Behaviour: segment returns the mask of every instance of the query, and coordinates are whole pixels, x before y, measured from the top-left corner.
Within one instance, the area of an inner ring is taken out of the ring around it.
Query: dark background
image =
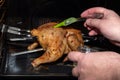
[[[35,26],[37,25],[33,25],[31,24],[36,22],[30,22],[34,19],[41,17],[52,17],[63,18],[67,18],[72,16],[77,17],[79,17],[80,13],[87,9],[91,7],[99,6],[104,7],[111,9],[115,11],[119,14],[120,14],[119,5],[119,3],[120,1],[114,0],[91,0],[93,1],[89,0],[6,0],[7,10],[6,18],[8,18],[6,19],[13,18],[11,19],[18,17],[16,18],[21,18],[28,21],[27,24],[27,25],[31,26]],[[12,24],[11,22],[10,24]]]
[[[116,11],[118,13],[120,13],[119,8],[119,1],[113,0],[91,0],[93,1],[89,0],[18,0],[20,1],[16,0],[8,0],[7,5],[8,3],[8,9],[9,15],[10,17],[15,16],[27,17],[30,16],[36,12],[39,12],[39,16],[55,16],[59,17],[74,16],[79,16],[80,13],[86,9],[92,7],[96,6],[100,6],[112,9]]]

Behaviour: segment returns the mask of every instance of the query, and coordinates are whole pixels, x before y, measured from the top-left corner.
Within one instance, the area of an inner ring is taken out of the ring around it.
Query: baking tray
[[[8,37],[9,39],[9,37],[13,37],[17,35],[12,36],[14,35],[8,34],[6,33],[3,37],[3,39],[1,42],[2,43],[4,43],[4,45],[3,45],[1,50],[2,54],[1,62],[0,67],[0,72],[1,76],[27,76],[32,77],[36,76],[41,77],[72,77],[72,73],[71,72],[73,67],[73,63],[69,61],[65,63],[62,63],[62,58],[57,61],[52,63],[44,64],[43,65],[36,68],[33,68],[31,64],[31,61],[35,58],[43,54],[43,51],[39,52],[38,52],[27,54],[16,56],[11,56],[10,53],[13,52],[18,52],[22,51],[27,50],[27,46],[32,43],[30,42],[12,42],[12,43],[7,40]],[[86,43],[84,44],[87,45],[91,46],[91,48],[96,48],[98,51],[103,50],[109,50],[119,52],[120,49],[116,46],[111,45],[107,39],[99,37],[99,39],[95,41],[94,40]],[[58,19],[52,19],[52,20],[48,18],[42,18],[38,20],[36,21],[38,21],[36,25],[36,26],[38,25],[42,25],[40,24],[46,23],[48,22],[57,20],[58,22]],[[85,35],[87,33],[85,29],[84,29],[82,25],[81,25],[77,23],[72,25],[79,27],[80,28],[82,26],[81,30],[82,30]],[[27,28],[29,29],[33,26],[29,27]],[[7,38],[6,38],[4,38],[5,36],[7,37]],[[63,59],[65,56],[67,55],[63,56]]]
[[[38,57],[44,53],[43,51],[39,52],[38,52],[27,54],[16,56],[11,56],[10,54],[15,52],[19,52],[27,50],[27,46],[33,42],[29,41],[25,41],[11,42],[7,40],[10,38],[18,37],[22,37],[23,36],[12,35],[14,34],[9,34],[5,32],[3,37],[1,38],[7,37],[4,39],[2,39],[1,43],[3,44],[1,48],[2,55],[0,67],[0,72],[1,76],[30,76],[28,77],[34,76],[45,77],[43,76],[50,77],[63,77],[72,76],[71,73],[73,66],[70,65],[73,63],[69,62],[63,63],[62,62],[63,59],[66,55],[62,57],[62,58],[57,61],[52,63],[44,64],[43,65],[36,68],[33,68],[31,64],[31,62],[33,59]],[[57,20],[58,22],[58,19],[53,18],[55,19],[50,20],[50,18],[40,18],[39,17],[40,23],[35,25],[34,23],[34,27],[35,26],[39,25],[55,20],[53,21]],[[26,29],[23,27],[24,26],[20,24],[20,26],[18,25],[16,25],[18,27]],[[12,26],[15,26],[15,20],[14,22],[13,20],[14,25],[13,23]],[[29,27],[26,28],[28,29],[33,28],[29,26]],[[16,23],[20,22],[22,21],[19,21]],[[38,22],[39,22],[38,20],[37,23]]]

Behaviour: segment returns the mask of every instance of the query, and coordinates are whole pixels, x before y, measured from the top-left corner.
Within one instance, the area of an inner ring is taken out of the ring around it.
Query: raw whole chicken
[[[79,47],[83,46],[84,42],[83,44],[82,34],[81,36],[81,31],[73,28],[63,27],[65,28],[61,27],[63,28],[54,28],[52,27],[58,23],[52,22],[48,22],[50,23],[46,23],[40,26],[36,29],[32,29],[31,32],[32,36],[36,36],[38,41],[37,43],[37,41],[32,44],[28,46],[28,50],[31,50],[35,48],[39,45],[43,47],[42,48],[45,50],[45,54],[44,52],[43,55],[33,60],[31,64],[32,64],[33,67],[36,67],[40,65],[41,64],[53,62],[57,61],[59,59],[65,54],[69,53],[71,51],[76,51],[78,47]]]

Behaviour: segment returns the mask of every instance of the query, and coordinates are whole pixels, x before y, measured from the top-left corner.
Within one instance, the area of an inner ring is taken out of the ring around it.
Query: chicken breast
[[[41,45],[42,47],[45,51],[45,53],[41,56],[32,61],[32,63],[30,63],[34,66],[32,67],[36,67],[40,65],[41,64],[53,62],[57,61],[59,59],[65,54],[69,53],[71,51],[76,51],[78,47],[83,46],[84,42],[83,44],[82,34],[81,36],[81,31],[73,28],[54,28],[52,27],[58,23],[53,22],[49,22],[49,23],[44,24],[40,26],[36,29],[31,30],[31,32],[32,36],[36,36],[38,41],[38,44],[36,42],[29,46],[28,45],[28,50],[30,50],[35,48],[39,45],[37,44]]]

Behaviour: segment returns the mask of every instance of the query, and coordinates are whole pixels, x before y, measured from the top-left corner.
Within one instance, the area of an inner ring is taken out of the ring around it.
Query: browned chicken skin
[[[34,66],[32,67],[36,67],[41,64],[46,63],[54,62],[61,58],[63,55],[69,53],[71,51],[76,51],[78,47],[83,46],[83,41],[82,36],[80,30],[75,29],[71,28],[54,28],[52,27],[58,23],[52,22],[48,23],[47,23],[40,26],[36,29],[31,30],[31,32],[32,36],[36,36],[38,40],[39,43],[45,51],[45,53],[41,56],[37,58],[34,60],[33,61],[31,64]],[[28,46],[29,51],[30,50],[35,48],[39,45],[38,44],[37,42],[33,43],[32,45]]]

